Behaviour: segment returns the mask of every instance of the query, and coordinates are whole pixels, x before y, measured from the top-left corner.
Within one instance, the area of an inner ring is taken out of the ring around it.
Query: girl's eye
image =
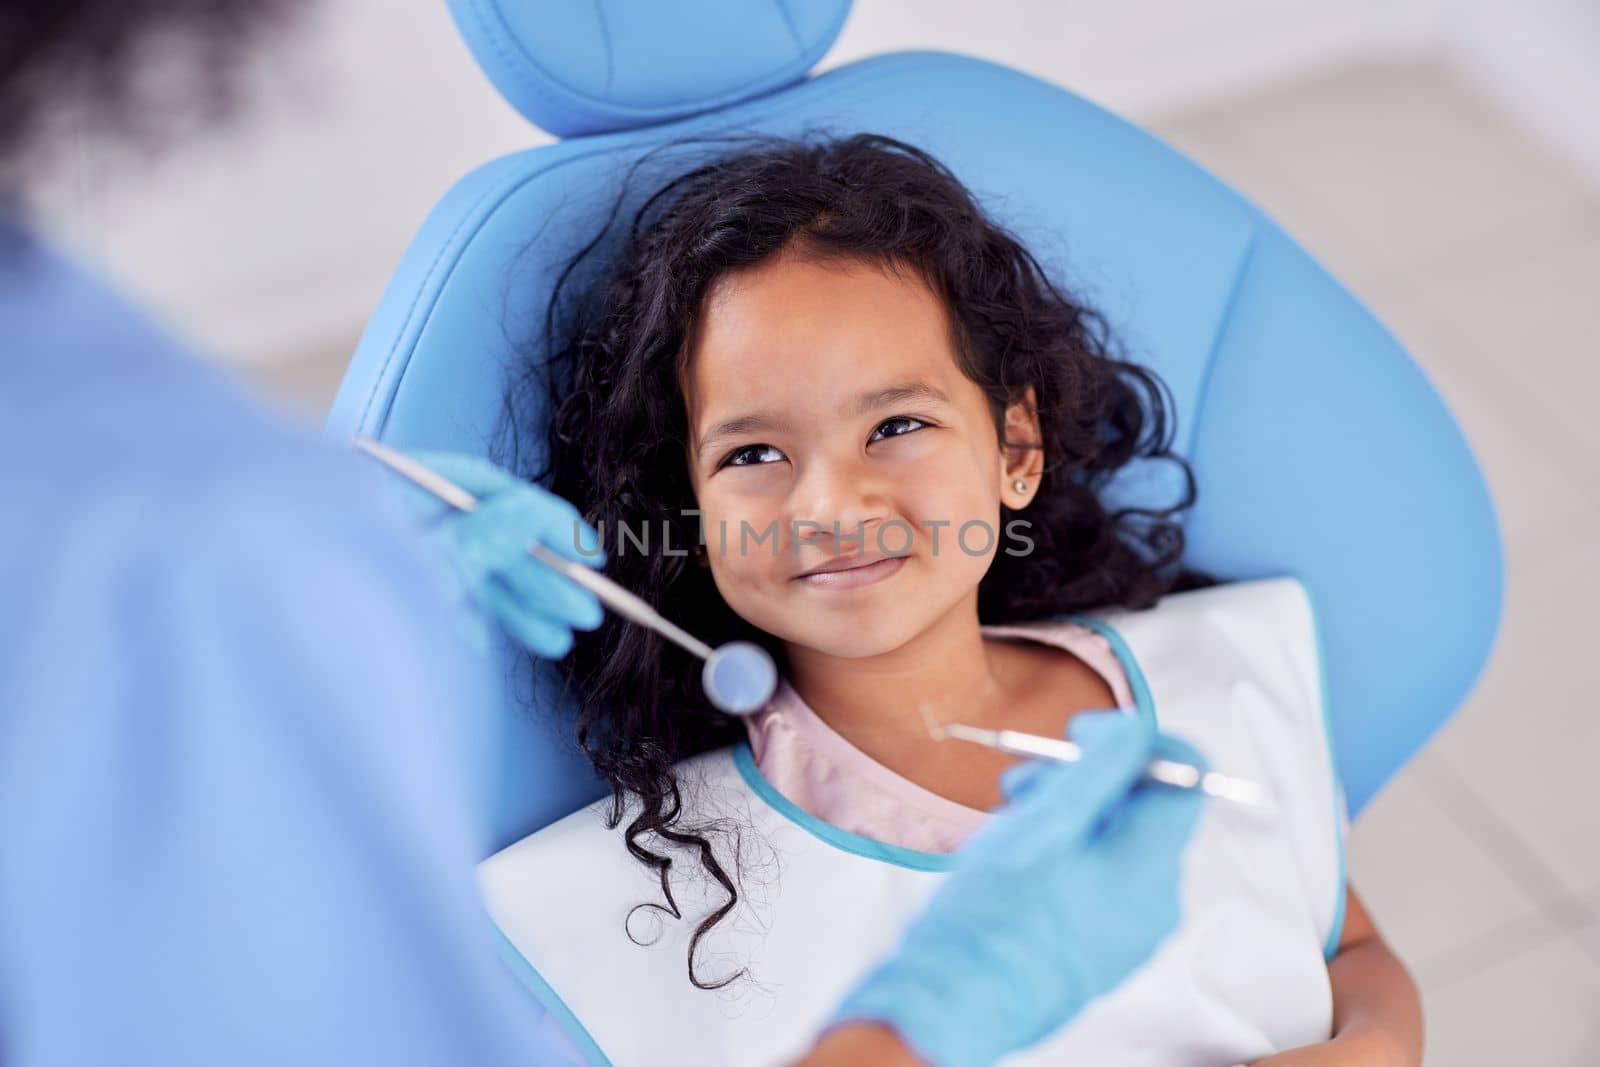
[[[889,427],[903,426],[911,424],[909,428],[894,429],[882,436],[891,437],[903,436],[930,424],[916,418],[908,416],[895,416],[881,423],[868,442],[881,439],[879,434]]]
[[[784,459],[782,451],[765,444],[755,444],[740,447],[731,452],[719,465],[718,469],[731,466],[758,466]],[[886,420],[877,427],[868,442],[906,435],[931,424],[912,416],[897,416]],[[774,458],[762,459],[763,454],[769,454]]]
[[[781,458],[783,454],[772,446],[761,444],[740,447],[729,454],[720,466],[762,465],[766,462],[773,462],[747,458],[753,455],[759,456],[762,452],[769,452]]]

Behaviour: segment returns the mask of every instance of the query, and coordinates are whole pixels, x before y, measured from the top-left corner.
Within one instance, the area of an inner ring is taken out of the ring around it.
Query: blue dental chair
[[[555,274],[597,231],[631,162],[675,138],[735,133],[880,132],[924,147],[947,164],[1071,291],[1104,310],[1131,358],[1152,366],[1170,387],[1178,416],[1176,448],[1193,463],[1200,495],[1185,519],[1189,564],[1230,580],[1294,574],[1318,604],[1333,746],[1351,811],[1355,814],[1461,703],[1488,658],[1502,609],[1502,555],[1495,515],[1481,473],[1456,423],[1422,372],[1367,310],[1259,209],[1162,142],[1068,91],[990,62],[932,51],[888,54],[808,77],[841,28],[849,0],[630,0],[449,0],[459,27],[490,79],[525,117],[563,140],[489,162],[462,179],[432,211],[403,259],[357,350],[328,422],[333,436],[371,435],[399,447],[486,453],[499,432],[507,379],[537,348]],[[484,776],[495,783],[490,837],[499,848],[606,791],[548,714],[532,715],[514,690],[504,707],[461,711],[495,716],[505,738]],[[1123,501],[1171,499],[1164,469],[1132,467],[1108,491]],[[662,178],[690,158],[663,154]],[[658,183],[642,179],[630,195],[634,205]]]

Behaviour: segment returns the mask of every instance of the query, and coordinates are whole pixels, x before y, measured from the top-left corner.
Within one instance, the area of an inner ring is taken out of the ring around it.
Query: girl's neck
[[[895,754],[923,748],[930,738],[920,709],[925,704],[936,720],[983,724],[1001,715],[1012,698],[1017,665],[1002,642],[987,643],[980,631],[975,592],[932,626],[901,647],[874,657],[839,658],[792,645],[788,649],[791,684],[799,695],[829,726],[859,748],[893,761]]]

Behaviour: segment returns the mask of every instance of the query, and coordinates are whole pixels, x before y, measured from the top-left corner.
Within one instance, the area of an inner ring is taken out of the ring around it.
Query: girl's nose
[[[874,527],[888,514],[888,487],[884,479],[866,464],[847,460],[830,459],[809,463],[795,485],[790,524],[797,541],[813,543],[830,552],[848,554],[871,548],[869,541]]]

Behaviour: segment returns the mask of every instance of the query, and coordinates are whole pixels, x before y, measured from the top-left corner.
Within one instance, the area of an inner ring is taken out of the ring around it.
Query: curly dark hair
[[[1118,358],[1104,318],[1062,292],[1018,239],[988,218],[953,173],[926,152],[883,135],[751,139],[668,180],[638,207],[614,257],[584,285],[577,280],[623,209],[624,190],[599,236],[565,266],[546,314],[544,358],[530,358],[509,396],[510,431],[545,428],[544,466],[523,472],[572,502],[600,529],[665,529],[678,547],[701,543],[685,451],[689,424],[677,374],[703,297],[716,278],[796,245],[810,256],[910,267],[945,299],[957,327],[960,369],[986,393],[1002,442],[1005,409],[1034,387],[1046,464],[1036,496],[1026,510],[1035,549],[1023,556],[997,552],[979,588],[979,615],[986,624],[1031,620],[1103,606],[1150,607],[1168,592],[1211,583],[1210,576],[1181,568],[1184,533],[1172,516],[1196,498],[1191,470],[1170,448],[1173,428],[1164,384],[1150,370]],[[689,947],[689,978],[698,988],[720,988],[744,972],[706,983],[695,971],[699,940],[738,902],[735,880],[713,854],[707,826],[686,826],[676,762],[743,737],[744,725],[715,710],[699,688],[697,663],[654,633],[610,615],[598,630],[579,634],[556,670],[577,702],[577,742],[612,788],[611,827],[637,802],[624,836],[631,855],[657,870],[666,904],[643,904],[682,919],[667,880],[672,857],[646,846],[646,835],[692,850],[729,898],[699,924]],[[679,554],[619,551],[608,560],[609,575],[653,604],[671,604],[673,619],[712,645],[735,639],[755,641],[785,665],[782,644],[731,611],[706,570]],[[1114,474],[1139,457],[1169,460],[1184,472],[1184,495],[1169,508],[1107,510],[1099,493]]]

